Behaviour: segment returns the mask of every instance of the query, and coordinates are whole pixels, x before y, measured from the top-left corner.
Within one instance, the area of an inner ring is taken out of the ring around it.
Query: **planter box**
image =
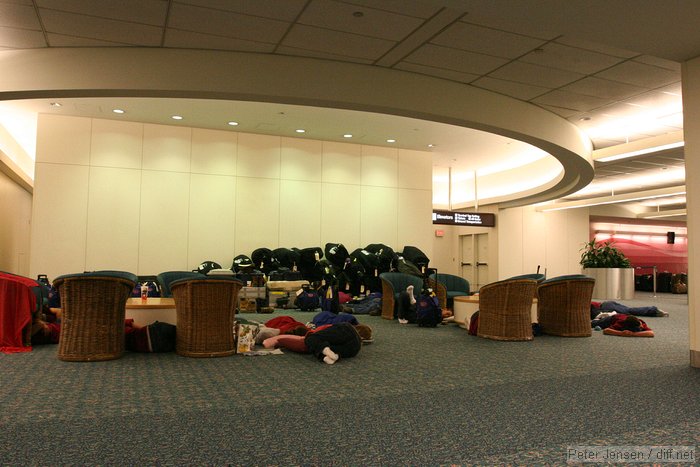
[[[583,274],[592,277],[596,280],[593,292],[593,298],[603,300],[634,299],[634,268],[583,268]]]

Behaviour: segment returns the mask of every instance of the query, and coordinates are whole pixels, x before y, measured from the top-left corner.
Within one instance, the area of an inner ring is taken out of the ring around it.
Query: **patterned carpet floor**
[[[687,301],[684,296],[637,296],[629,305],[656,304],[671,313],[669,318],[645,318],[657,337],[644,339],[608,336],[596,331],[591,338],[536,337],[533,342],[496,342],[470,336],[454,323],[429,330],[363,315],[358,318],[375,329],[375,342],[365,346],[357,357],[326,366],[309,355],[295,354],[196,359],[169,354],[128,353],[119,360],[96,363],[72,363],[56,360],[56,346],[37,346],[31,353],[0,355],[0,401],[1,407],[0,465],[310,465],[385,466],[408,465],[567,465],[567,449],[573,446],[697,446],[700,442],[700,370],[689,366]],[[263,320],[286,313],[307,322],[314,313],[279,311],[272,315],[244,314],[244,318]]]

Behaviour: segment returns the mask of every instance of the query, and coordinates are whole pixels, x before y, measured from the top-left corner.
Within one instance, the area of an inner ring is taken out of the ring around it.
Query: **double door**
[[[481,286],[490,282],[489,277],[489,248],[488,233],[474,234],[460,235],[461,263],[461,274],[470,284],[470,289],[474,292],[479,290]]]

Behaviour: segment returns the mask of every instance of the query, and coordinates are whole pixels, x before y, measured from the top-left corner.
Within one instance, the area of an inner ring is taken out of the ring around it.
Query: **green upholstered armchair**
[[[409,285],[413,285],[416,295],[422,291],[423,285],[423,280],[419,277],[409,274],[394,272],[386,272],[379,275],[382,285],[382,318],[392,320],[395,318],[396,302],[400,293],[405,290]]]
[[[453,308],[453,303],[454,297],[461,296],[466,296],[470,295],[470,285],[468,281],[460,276],[444,273],[430,274],[430,278],[436,285],[435,290],[442,308]]]
[[[157,280],[160,286],[161,290],[161,297],[173,298],[172,292],[170,288],[170,284],[175,281],[180,279],[189,278],[194,278],[203,277],[205,276],[197,272],[187,271],[168,271],[159,273],[157,276]]]

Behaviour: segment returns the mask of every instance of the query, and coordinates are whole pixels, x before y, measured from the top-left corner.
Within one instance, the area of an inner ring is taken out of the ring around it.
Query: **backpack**
[[[308,286],[303,286],[300,293],[296,297],[294,303],[296,307],[303,311],[313,311],[319,308],[320,304],[320,301],[318,292],[309,288]]]
[[[205,261],[200,264],[195,272],[198,272],[205,275],[209,273],[211,270],[216,269],[221,269],[221,267],[218,263],[211,261]]]
[[[416,310],[416,323],[422,327],[435,327],[443,321],[442,312],[438,302],[437,296],[421,294],[416,300],[415,308]]]
[[[378,267],[380,273],[385,272],[391,272],[396,261],[397,255],[392,248],[387,246],[383,244],[370,244],[365,247],[365,250],[375,254],[379,259],[379,263]]]
[[[273,251],[267,248],[258,248],[251,253],[251,258],[254,264],[255,268],[263,272],[264,274],[268,274],[272,271],[277,269],[279,265],[278,261],[273,257]]]
[[[406,260],[414,265],[423,273],[428,266],[429,262],[429,258],[419,249],[413,246],[405,246],[403,250],[402,255]]]
[[[468,334],[476,336],[478,331],[479,316],[479,312],[478,310],[474,313],[473,313],[470,319],[468,329]]]
[[[342,269],[345,263],[345,260],[349,257],[349,253],[344,245],[340,243],[327,243],[325,246],[325,257],[334,267],[338,269]]]
[[[231,269],[237,273],[242,272],[250,272],[254,270],[254,265],[252,261],[248,256],[244,255],[237,255],[233,260],[233,264]]]
[[[322,311],[328,311],[333,313],[338,314],[340,310],[339,293],[336,287],[331,285],[329,285],[320,288],[319,291],[321,307]]]
[[[293,271],[296,271],[298,267],[300,256],[299,251],[295,249],[285,248],[277,248],[272,251],[272,257],[276,260],[280,267],[288,268]]]

